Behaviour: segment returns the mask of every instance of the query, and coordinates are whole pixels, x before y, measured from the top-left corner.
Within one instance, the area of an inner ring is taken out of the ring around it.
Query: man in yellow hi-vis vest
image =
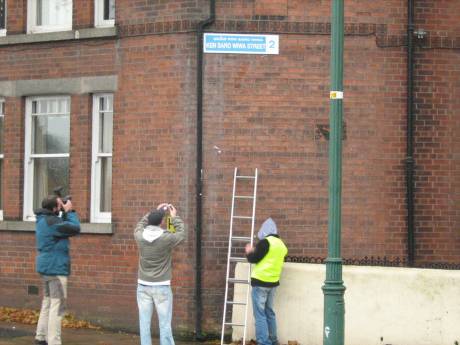
[[[253,312],[255,320],[256,338],[258,345],[278,345],[276,323],[276,316],[273,307],[273,302],[276,289],[279,284],[280,277],[284,263],[284,259],[288,252],[287,247],[277,234],[277,228],[275,222],[269,217],[262,225],[258,233],[259,243],[254,247],[247,243],[245,250],[248,262],[255,264],[252,271],[251,277]]]

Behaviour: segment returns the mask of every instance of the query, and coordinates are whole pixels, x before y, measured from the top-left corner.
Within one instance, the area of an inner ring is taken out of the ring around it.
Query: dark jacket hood
[[[47,209],[41,208],[37,208],[39,209],[34,210],[35,215],[38,216],[43,216],[52,215],[56,216],[56,214],[51,211]]]

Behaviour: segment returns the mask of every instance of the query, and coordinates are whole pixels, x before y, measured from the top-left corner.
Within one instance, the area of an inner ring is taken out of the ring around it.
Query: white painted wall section
[[[346,287],[345,296],[345,345],[453,345],[460,344],[460,271],[362,266],[344,266],[343,271],[344,283]],[[284,344],[291,340],[297,340],[302,345],[322,345],[323,311],[323,293],[321,289],[325,278],[325,266],[317,264],[286,263],[275,301],[275,309],[277,316],[279,341]],[[244,318],[244,308],[234,305],[232,318],[234,322],[241,322]],[[252,310],[250,302],[248,320],[248,339],[255,338]],[[244,300],[246,288],[244,285],[236,285],[234,300]],[[243,278],[247,271],[247,264],[241,263],[237,267],[236,276]],[[233,340],[242,339],[242,329],[236,327],[233,331]]]

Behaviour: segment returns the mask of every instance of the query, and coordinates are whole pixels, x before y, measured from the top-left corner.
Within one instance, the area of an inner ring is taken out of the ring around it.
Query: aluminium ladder
[[[249,264],[247,279],[238,279],[234,276],[230,278],[230,274],[236,274],[236,269],[231,270],[230,266],[235,263],[240,262],[246,262],[245,256],[240,257],[232,256],[232,249],[235,243],[243,244],[248,243],[253,244],[256,201],[258,174],[256,167],[254,175],[238,175],[238,168],[235,168],[234,173],[230,226],[228,248],[227,265],[226,278],[225,297],[223,315],[221,339],[221,345],[224,345],[224,340],[225,328],[229,326],[234,327],[243,327],[243,344],[245,344],[246,336],[246,332],[247,318],[250,288],[250,283],[251,267]],[[229,284],[245,284],[247,287],[245,301],[240,301],[228,300]],[[243,323],[231,322],[227,322],[227,306],[237,305],[244,306],[245,310]],[[242,222],[251,220],[250,236],[234,236],[234,219],[240,219]],[[252,211],[250,216],[240,214],[235,216],[235,203],[242,200],[252,201]],[[245,179],[247,183],[253,180],[253,195],[236,195],[238,182],[243,183]]]

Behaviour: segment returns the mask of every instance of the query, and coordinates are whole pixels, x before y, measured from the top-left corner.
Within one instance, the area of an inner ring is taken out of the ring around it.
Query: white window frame
[[[24,183],[23,216],[23,221],[35,221],[35,216],[33,210],[34,173],[34,158],[70,158],[70,153],[60,154],[32,154],[32,141],[31,143],[32,135],[32,102],[37,100],[56,99],[67,99],[69,103],[69,115],[70,117],[71,101],[70,96],[49,96],[43,97],[30,97],[26,98],[25,134],[25,143],[24,166]],[[70,145],[69,150],[70,152]]]
[[[100,158],[105,157],[113,157],[113,148],[111,153],[99,153],[100,113],[100,98],[103,97],[111,96],[113,100],[113,93],[100,93],[93,95],[93,104],[92,127],[92,155],[91,178],[91,223],[111,223],[112,216],[112,212],[100,212],[101,184],[101,175],[102,167]],[[113,113],[113,101],[112,102],[112,115]],[[112,143],[113,141],[113,134],[112,136]]]
[[[4,112],[5,110],[5,101],[4,99],[0,97],[0,104],[2,105],[0,108],[0,118],[3,118],[3,131],[5,130]],[[1,160],[3,164],[2,165],[3,167],[2,178],[4,178],[5,169],[4,164],[4,153],[0,153],[0,160]],[[0,209],[0,221],[3,221],[3,209]],[[4,197],[3,199],[4,193],[3,187],[2,189],[1,187],[1,191],[2,195],[0,197],[3,201],[4,203]],[[5,136],[5,135],[4,131],[3,134],[3,141]],[[4,181],[0,181],[1,184]],[[3,144],[3,148],[4,150],[4,146]]]
[[[73,1],[71,1],[71,5],[70,22],[64,25],[36,25],[37,11],[37,0],[27,0],[28,4],[27,7],[27,11],[28,15],[27,16],[28,28],[27,33],[39,33],[52,32],[65,31],[72,30],[73,12]]]
[[[0,37],[2,36],[6,36],[7,30],[7,0],[4,0],[4,9],[5,13],[4,18],[5,23],[4,24],[5,27],[4,28],[0,28]]]
[[[104,0],[95,0],[94,8],[95,10],[95,27],[113,27],[115,24],[115,19],[111,19],[105,20],[104,17]]]

